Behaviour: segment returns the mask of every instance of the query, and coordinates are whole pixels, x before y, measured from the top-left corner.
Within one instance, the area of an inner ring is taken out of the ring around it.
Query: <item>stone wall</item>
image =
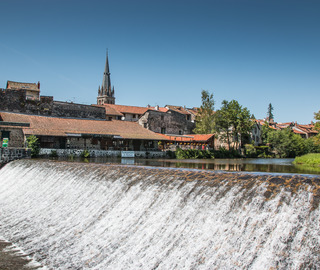
[[[62,157],[70,157],[68,156],[80,157],[83,151],[83,149],[53,149],[44,148],[40,149],[40,156],[49,156],[53,153],[57,154],[57,156]],[[96,150],[92,149],[94,150],[86,150],[90,153],[90,157],[121,157],[121,151],[113,150]],[[161,158],[166,156],[166,152],[156,151],[134,151],[135,155],[135,157],[146,158]]]
[[[11,161],[18,159],[26,158],[30,158],[31,156],[31,149],[19,148],[1,148],[0,146],[0,164],[4,164]]]
[[[145,128],[157,133],[174,134],[178,134],[182,135],[187,134],[192,134],[195,127],[195,124],[192,122],[187,120],[185,115],[171,110],[167,112],[153,111],[149,110],[139,119],[138,123]]]
[[[100,107],[82,104],[70,103],[66,102],[54,101],[52,96],[41,96],[39,100],[26,100],[26,90],[20,90],[0,89],[0,111],[14,112],[19,113],[38,115],[61,117],[79,118],[100,119],[106,120],[106,113],[104,107]]]
[[[18,128],[12,127],[1,127],[0,129],[0,148],[2,145],[2,140],[1,138],[3,137],[2,134],[3,132],[8,131],[10,132],[9,138],[9,147],[24,147],[24,135],[21,127],[16,127]]]
[[[58,117],[82,118],[98,119],[102,119],[104,120],[106,119],[106,115],[105,108],[103,107],[94,106],[81,104],[72,103],[56,101],[53,101],[53,110],[52,115]]]

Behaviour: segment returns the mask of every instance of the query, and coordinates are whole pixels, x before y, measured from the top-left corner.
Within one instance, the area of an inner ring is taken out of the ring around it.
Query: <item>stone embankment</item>
[[[0,146],[0,167],[9,162],[17,159],[28,158],[32,157],[31,156],[31,149],[19,148],[1,148]]]

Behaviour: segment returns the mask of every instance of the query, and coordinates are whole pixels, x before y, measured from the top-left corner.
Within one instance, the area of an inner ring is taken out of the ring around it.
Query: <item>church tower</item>
[[[97,103],[98,105],[109,104],[115,104],[114,89],[114,87],[111,87],[110,73],[109,69],[108,56],[108,52],[106,58],[105,70],[103,75],[103,79],[101,87],[99,85],[98,92]]]

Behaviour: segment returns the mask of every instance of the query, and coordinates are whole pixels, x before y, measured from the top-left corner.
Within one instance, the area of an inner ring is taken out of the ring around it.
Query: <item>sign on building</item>
[[[8,145],[9,139],[7,138],[3,138],[2,145],[2,147],[8,147]]]

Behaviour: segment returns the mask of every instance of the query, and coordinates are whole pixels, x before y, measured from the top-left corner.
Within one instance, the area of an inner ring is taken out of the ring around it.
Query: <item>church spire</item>
[[[99,85],[99,89],[100,89],[97,100],[97,104],[115,104],[114,89],[113,87],[112,89],[111,83],[110,74],[108,56],[108,51],[107,49],[106,58],[105,69],[103,74],[103,78],[101,87],[101,89]]]
[[[109,67],[108,56],[108,50],[106,56],[105,70],[103,75],[102,88],[101,86],[104,95],[108,95],[110,91],[111,87],[111,83]]]

